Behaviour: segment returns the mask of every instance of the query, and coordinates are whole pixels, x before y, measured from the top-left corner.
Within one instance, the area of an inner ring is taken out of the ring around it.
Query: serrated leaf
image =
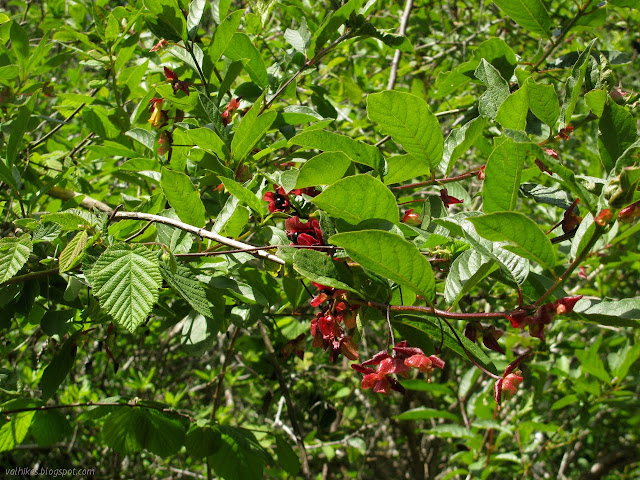
[[[428,301],[432,301],[435,293],[435,281],[431,267],[428,261],[413,244],[395,234],[379,230],[358,230],[360,231],[341,233],[333,236],[329,239],[330,243],[344,248],[352,259],[357,262],[363,267],[417,293],[421,295]]]
[[[521,213],[513,212],[496,212],[482,216],[469,219],[474,225],[478,234],[490,241],[507,241],[512,243],[502,247],[524,258],[535,261],[552,272],[556,262],[554,249],[549,239],[535,222]]]
[[[348,284],[353,282],[350,271],[343,263],[335,261],[324,253],[308,249],[300,249],[293,255],[293,268],[302,275],[313,282],[333,288],[347,290],[358,293],[355,289]]]
[[[486,213],[511,210],[516,208],[523,166],[528,152],[526,145],[518,144],[507,138],[495,147],[488,159],[485,170],[485,180],[483,184],[483,209]]]
[[[451,308],[455,307],[462,297],[468,293],[472,288],[496,268],[494,260],[491,257],[485,256],[476,250],[467,250],[457,257],[451,265],[449,273],[446,278],[444,294],[448,305]]]
[[[36,228],[34,232],[33,243],[41,242],[50,242],[54,240],[59,237],[63,230],[62,226],[56,223],[50,222],[52,223],[40,223]]]
[[[481,116],[491,119],[495,119],[501,104],[510,96],[509,83],[501,76],[500,72],[483,58],[474,72],[475,76],[487,86],[487,90],[482,95],[479,100],[478,109]]]
[[[351,159],[341,152],[325,152],[308,159],[300,169],[296,182],[296,188],[304,188],[312,186],[327,185],[333,184],[343,177],[351,165]]]
[[[167,282],[195,311],[208,318],[213,318],[213,314],[206,296],[206,292],[203,285],[187,267],[178,264],[175,272],[163,263],[159,263],[161,275]]]
[[[162,170],[160,183],[163,191],[169,203],[175,210],[181,221],[197,227],[204,227],[206,222],[205,213],[205,208],[196,189],[187,175],[163,167]]]
[[[399,223],[399,213],[395,198],[391,192],[380,180],[368,175],[355,175],[340,180],[329,187],[312,200],[313,203],[333,217],[342,219],[353,226],[367,219],[379,219],[386,220],[394,224]]]
[[[42,392],[42,398],[45,402],[54,395],[72,368],[76,357],[76,348],[77,339],[75,335],[66,340],[50,363],[45,369],[42,375],[39,386]]]
[[[60,254],[59,259],[59,272],[63,273],[71,269],[81,262],[85,247],[87,246],[88,234],[84,229],[83,231],[77,233]]]
[[[74,208],[60,212],[43,215],[41,218],[42,222],[53,222],[61,226],[65,230],[76,230],[93,227],[99,222],[96,216],[89,212]]]
[[[133,454],[145,449],[163,458],[177,452],[184,443],[186,434],[184,424],[173,416],[155,410],[136,407],[122,407],[115,410],[105,419],[102,431],[104,442],[110,447],[123,454]]]
[[[0,240],[0,283],[7,281],[15,275],[26,263],[33,249],[31,235],[24,234],[18,238],[12,237],[5,237]]]
[[[389,135],[402,146],[404,150],[415,158],[420,160],[432,170],[441,162],[444,145],[444,140],[437,117],[430,110],[429,106],[422,98],[406,93],[389,90],[367,96],[367,112],[369,119],[381,126],[382,133]]]
[[[289,143],[293,145],[299,145],[308,148],[331,152],[338,151],[343,153],[349,157],[352,161],[372,167],[381,173],[386,173],[385,161],[379,150],[374,146],[359,142],[349,137],[334,133],[322,130],[311,130],[299,134],[290,139]]]
[[[546,9],[541,0],[493,0],[495,4],[517,23],[526,30],[543,36],[550,39],[553,25]]]
[[[125,244],[121,243],[110,246],[98,259],[91,270],[92,285],[94,293],[100,300],[100,305],[119,323],[132,332],[141,324],[150,312],[157,300],[162,281],[158,260],[155,254],[143,246],[137,245],[131,247]]]

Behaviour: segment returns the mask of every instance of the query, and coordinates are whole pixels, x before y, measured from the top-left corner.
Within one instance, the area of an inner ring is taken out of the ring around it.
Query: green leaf
[[[502,247],[524,258],[535,261],[552,272],[556,262],[554,249],[549,239],[535,222],[521,213],[515,212],[495,212],[483,216],[470,218],[475,227],[478,234],[490,241],[509,241],[512,245],[506,245]]]
[[[495,4],[517,23],[522,27],[530,32],[538,34],[547,38],[551,38],[551,33],[553,26],[547,10],[541,0],[493,0]]]
[[[144,17],[148,28],[159,38],[163,38],[170,41],[179,41],[187,39],[187,27],[184,15],[183,15],[177,0],[144,0],[144,5],[148,13]]]
[[[87,245],[88,236],[87,232],[84,230],[75,235],[73,239],[71,240],[60,254],[59,259],[59,272],[63,273],[71,269],[80,263],[84,254],[84,251]]]
[[[205,0],[192,0],[189,4],[188,10],[187,23],[187,30],[189,38],[195,38],[200,23],[206,6],[208,2]]]
[[[125,135],[135,140],[150,150],[154,150],[155,137],[155,133],[141,128],[135,128],[125,132]]]
[[[74,335],[65,341],[53,358],[51,362],[45,369],[42,375],[39,386],[42,392],[42,399],[45,401],[52,397],[56,392],[73,367],[75,361],[77,348],[77,335]]]
[[[630,112],[610,100],[604,107],[599,123],[598,146],[601,161],[604,167],[607,171],[611,170],[615,165],[617,160],[627,148],[631,146],[638,138],[636,121]]]
[[[17,57],[19,65],[24,66],[29,58],[29,36],[25,30],[21,26],[17,21],[13,21],[10,27],[11,50]]]
[[[20,444],[26,437],[32,422],[36,410],[21,412],[11,416],[11,419],[0,428],[0,452],[13,450],[15,446]]]
[[[289,140],[289,144],[298,145],[308,148],[331,152],[339,151],[348,156],[352,161],[369,166],[384,174],[386,169],[385,166],[385,161],[379,150],[374,146],[359,142],[349,137],[334,133],[322,130],[313,130],[300,133]]]
[[[333,236],[329,239],[330,243],[344,248],[352,259],[373,272],[391,280],[400,285],[408,288],[424,297],[428,302],[432,302],[435,292],[435,282],[431,266],[428,261],[414,245],[395,234],[379,230],[360,230],[360,231],[341,233]]]
[[[522,171],[528,151],[526,145],[516,143],[509,139],[505,139],[495,147],[488,159],[485,170],[485,179],[483,185],[483,210],[487,213],[499,211],[515,210],[518,198]]]
[[[243,59],[247,60],[244,66],[252,81],[262,87],[268,86],[268,76],[265,64],[259,51],[252,40],[245,34],[241,33],[235,33],[223,54],[232,61],[237,61]]]
[[[215,453],[208,457],[211,465],[217,475],[227,480],[241,480],[262,478],[265,464],[272,464],[273,460],[269,454],[259,443],[252,432],[241,428],[219,425],[217,429],[221,436],[219,447]]]
[[[440,171],[444,174],[448,175],[461,155],[470,148],[481,134],[487,123],[487,119],[482,117],[477,117],[472,120],[461,127],[452,130],[444,142],[443,159],[439,166]]]
[[[308,159],[300,169],[296,182],[296,188],[303,188],[322,185],[329,185],[334,183],[343,178],[351,164],[350,158],[341,152],[325,152]]]
[[[501,75],[499,71],[483,58],[474,72],[475,76],[487,86],[487,90],[482,95],[479,100],[478,109],[481,116],[491,119],[495,119],[500,106],[510,95],[509,84]]]
[[[369,119],[381,126],[382,133],[391,136],[393,140],[400,144],[407,153],[420,160],[431,169],[440,163],[443,151],[444,141],[438,120],[430,110],[428,104],[422,98],[406,93],[389,90],[367,96],[367,112]]]
[[[244,13],[243,9],[234,12],[223,20],[215,31],[215,35],[207,50],[207,54],[212,64],[215,64],[225,52],[231,43],[235,33],[237,31]]]
[[[162,282],[158,259],[155,254],[145,247],[138,245],[131,247],[122,243],[111,246],[101,254],[91,270],[92,285],[94,293],[100,300],[100,305],[119,323],[132,332],[143,322],[157,301]]]
[[[583,298],[574,306],[574,313],[576,313],[586,320],[603,325],[619,327],[629,327],[638,328],[640,325],[640,298],[630,298],[611,301],[600,301]]]
[[[299,273],[311,281],[319,284],[338,289],[342,289],[358,293],[350,284],[354,282],[351,273],[344,263],[335,261],[325,253],[307,249],[298,249],[293,256],[293,268]]]
[[[198,420],[198,424],[192,424],[187,433],[185,445],[186,445],[188,456],[196,458],[204,458],[214,453],[219,447],[221,436],[215,425],[208,424]]]
[[[220,137],[216,134],[214,130],[204,127],[200,128],[192,129],[183,132],[189,142],[193,143],[202,149],[211,151],[221,159],[227,159],[229,155],[229,152],[227,147]]]
[[[237,164],[246,158],[257,144],[266,134],[276,118],[278,114],[274,111],[268,111],[258,116],[261,106],[261,97],[244,116],[234,135],[231,145],[231,152],[236,163]]]
[[[449,273],[446,278],[444,294],[449,308],[455,307],[462,297],[468,293],[472,288],[493,271],[496,267],[494,260],[490,257],[482,254],[478,251],[473,249],[465,251],[455,259],[451,265]]]
[[[340,27],[361,7],[365,0],[350,0],[337,10],[329,15],[315,32],[311,40],[307,55],[311,58],[318,52],[316,50],[321,49],[331,36],[335,35]]]
[[[42,411],[37,412],[30,427],[29,432],[36,440],[38,446],[50,446],[59,442],[66,437],[71,435],[73,431],[69,422],[65,416],[59,412],[54,410]]]
[[[298,457],[294,450],[284,438],[282,435],[275,435],[276,445],[275,452],[277,456],[278,462],[287,473],[294,476],[300,471],[300,462]]]
[[[584,248],[594,235],[596,226],[592,213],[588,213],[583,219],[578,228],[572,241],[570,253],[570,258],[575,259],[578,255],[582,254]]]
[[[199,194],[187,175],[163,167],[162,170],[160,183],[163,191],[169,203],[175,210],[180,220],[191,225],[202,228],[206,224],[205,209]]]
[[[208,318],[214,318],[214,313],[207,299],[206,292],[203,285],[187,267],[180,265],[179,264],[174,272],[165,263],[159,263],[161,275],[167,282],[195,311]]]
[[[17,117],[11,122],[11,131],[6,149],[6,157],[7,167],[10,169],[16,162],[18,152],[23,138],[28,128],[29,121],[31,117],[31,113],[30,102],[29,104],[22,106],[19,110]]]
[[[527,116],[529,109],[529,101],[528,84],[526,83],[515,92],[509,95],[500,106],[495,119],[505,128],[525,131]]]
[[[426,420],[434,418],[443,418],[457,421],[461,420],[458,415],[442,410],[423,407],[418,407],[403,412],[392,417],[397,420]]]
[[[538,84],[530,78],[525,84],[528,85],[529,107],[534,115],[548,126],[553,127],[558,119],[559,113],[559,105],[558,98],[553,85]]]
[[[31,236],[27,234],[23,234],[19,238],[13,237],[5,237],[0,240],[0,283],[7,281],[15,275],[26,263],[33,249]]]
[[[450,328],[446,325],[441,325],[440,320],[427,315],[412,314],[408,315],[404,314],[400,316],[402,325],[405,325],[426,334],[434,340],[438,342],[443,341],[445,347],[451,350],[466,360],[467,356],[465,349],[471,356],[476,361],[485,368],[493,373],[497,373],[497,369],[489,357],[476,344],[465,337],[463,333],[456,332],[458,338],[452,333]],[[460,344],[460,341],[464,346],[464,350]]]
[[[472,246],[481,253],[494,259],[505,273],[515,282],[520,285],[524,283],[529,273],[529,261],[501,248],[500,244],[486,240],[478,235],[474,226],[469,217],[482,215],[478,212],[463,212],[452,216],[434,220],[434,223],[444,226],[447,229],[463,238],[465,242]]]
[[[397,155],[387,158],[388,171],[384,178],[385,185],[390,185],[401,182],[421,176],[426,175],[430,173],[430,167],[424,163],[423,159],[415,158],[413,155],[407,154]]]
[[[106,444],[118,452],[126,455],[136,453],[144,449],[164,458],[177,452],[184,443],[186,435],[184,424],[174,416],[155,410],[138,407],[127,407],[116,408],[105,420],[102,430],[102,436]]]
[[[378,219],[387,220],[394,224],[399,223],[399,213],[395,198],[391,192],[380,180],[368,175],[355,175],[340,180],[329,187],[311,201],[333,217],[342,219],[353,226],[367,219]]]
[[[98,221],[96,216],[89,212],[74,208],[65,211],[43,215],[41,219],[44,223],[49,222],[53,222],[61,226],[65,230],[77,230],[90,228],[96,225]]]
[[[215,325],[213,320],[207,318],[196,311],[192,311],[184,318],[181,336],[181,341],[183,349],[190,354],[198,357],[203,355],[212,348],[217,335],[220,330],[219,325]]]
[[[574,352],[581,363],[582,371],[594,376],[599,379],[608,384],[611,382],[611,378],[604,366],[603,362],[599,356],[597,350],[598,344],[595,344],[587,350],[577,350]]]
[[[287,28],[284,34],[284,38],[293,48],[295,50],[303,54],[306,54],[306,50],[310,43],[311,37],[307,24],[306,20],[303,16],[300,20],[300,25],[298,29],[293,29]]]
[[[257,213],[262,216],[264,211],[264,202],[260,199],[250,190],[232,179],[220,176],[218,177],[230,194],[239,199],[241,202],[246,204]]]
[[[596,40],[595,38],[579,56],[575,64],[573,65],[570,77],[566,81],[565,93],[562,107],[560,111],[560,128],[566,127],[571,121],[573,113],[581,92],[590,55],[592,47]]]
[[[585,102],[591,110],[597,117],[601,117],[603,113],[608,96],[607,92],[598,88],[597,90],[592,90],[585,94]]]

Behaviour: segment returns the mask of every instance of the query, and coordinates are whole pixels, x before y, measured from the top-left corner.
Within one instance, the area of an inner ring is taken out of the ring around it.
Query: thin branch
[[[509,311],[501,312],[456,313],[438,309],[430,306],[407,306],[389,305],[384,303],[378,302],[355,299],[350,299],[349,302],[354,304],[368,306],[373,308],[384,309],[388,308],[392,311],[405,312],[418,312],[435,316],[439,316],[443,318],[468,320],[473,319],[495,319],[499,318],[504,319],[513,312]]]
[[[549,46],[545,51],[542,56],[532,67],[532,71],[537,71],[539,66],[544,62],[555,49],[564,39],[568,33],[575,25],[580,18],[584,15],[586,10],[592,2],[592,0],[587,0],[579,9],[575,16],[571,20],[558,36]]]
[[[398,69],[401,55],[401,51],[398,49],[396,49],[394,55],[393,62],[392,60],[390,75],[387,87],[388,90],[392,90],[394,87],[396,82]],[[413,6],[413,0],[406,0],[404,11],[400,22],[400,26],[398,34],[402,36],[406,33],[407,26],[410,13]]]
[[[135,401],[128,403],[95,402],[89,401],[70,404],[65,404],[45,405],[34,407],[26,407],[2,411],[0,408],[0,413],[3,415],[10,415],[22,412],[33,411],[43,411],[70,408],[91,407],[95,406],[116,407],[144,408],[172,414],[186,418],[191,421],[195,421],[195,418],[190,415],[173,409],[168,407],[163,407],[138,403]]]
[[[286,402],[288,415],[291,423],[292,428],[295,434],[297,446],[299,447],[302,464],[302,472],[305,479],[311,479],[311,474],[307,454],[305,447],[302,433],[296,417],[296,412],[290,394],[289,390],[279,364],[278,359],[270,339],[266,328],[262,321],[258,321],[258,326],[268,354],[271,358],[274,368],[281,390]]]
[[[32,272],[19,276],[14,277],[9,279],[4,282],[0,283],[0,287],[2,287],[11,284],[23,283],[24,282],[51,275],[56,275],[60,271],[57,267],[52,269]]]
[[[177,220],[157,215],[140,212],[117,212],[114,216],[114,220],[122,220],[126,219],[135,220],[144,220],[167,225],[175,227],[201,237],[210,239],[222,244],[240,249],[253,249],[254,246],[232,239],[218,235],[203,228],[196,227]],[[270,260],[281,265],[285,264],[284,260],[274,255],[269,253],[262,249],[252,252],[252,253],[261,258]]]
[[[211,416],[212,420],[215,420],[216,413],[221,403],[222,399],[223,388],[226,371],[231,361],[234,346],[240,333],[241,329],[236,327],[228,346],[227,349],[224,362],[218,375],[218,379],[214,396],[214,403]]]
[[[472,177],[478,174],[482,167],[477,168],[457,176],[452,177],[448,177],[437,179],[432,179],[425,181],[406,185],[402,185],[394,187],[391,187],[391,190],[403,190],[408,189],[437,184],[443,184],[455,182],[461,180]]]
[[[32,149],[36,147],[44,142],[53,135],[64,126],[78,114],[86,105],[86,103],[82,103],[71,113],[69,117],[66,118],[64,122],[59,124],[46,134],[42,137],[36,140],[27,146],[28,150]],[[91,97],[95,96],[99,89],[93,89],[90,93]]]
[[[57,186],[52,186],[46,193],[47,195],[64,200],[68,200],[78,196],[84,196],[83,200],[80,202],[79,206],[88,210],[93,210],[94,207],[103,212],[112,212],[113,210],[110,206],[98,200],[84,194],[65,189]]]

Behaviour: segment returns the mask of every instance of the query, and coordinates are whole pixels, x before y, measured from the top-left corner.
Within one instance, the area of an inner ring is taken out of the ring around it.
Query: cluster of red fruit
[[[556,315],[571,313],[575,305],[582,297],[582,295],[573,297],[564,297],[553,302],[547,303],[539,307],[534,315],[530,315],[526,310],[520,310],[505,317],[510,320],[513,327],[523,329],[528,326],[530,335],[544,340],[544,327],[552,322]]]
[[[311,320],[311,334],[313,338],[313,346],[329,350],[330,361],[334,364],[341,353],[350,360],[357,360],[359,356],[357,348],[350,335],[346,333],[345,329],[352,329],[356,327],[355,311],[360,307],[347,304],[347,292],[318,284],[313,283],[319,290],[318,295],[311,300],[311,306],[319,307],[326,302],[329,303]]]

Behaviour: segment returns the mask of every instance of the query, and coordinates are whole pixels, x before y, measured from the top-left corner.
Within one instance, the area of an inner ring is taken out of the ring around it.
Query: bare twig
[[[390,75],[387,87],[388,90],[392,90],[394,87],[396,82],[398,69],[401,55],[401,51],[398,49],[396,49],[394,55],[393,62],[392,60]],[[398,33],[400,35],[405,35],[407,27],[409,17],[413,4],[413,0],[406,0],[404,11],[400,23],[400,27]]]
[[[120,220],[130,219],[133,220],[144,220],[167,225],[172,226],[196,235],[200,237],[207,238],[226,245],[240,249],[252,249],[253,246],[239,241],[218,235],[203,228],[199,228],[174,219],[157,215],[140,212],[116,212],[113,219]],[[267,259],[279,264],[284,265],[286,261],[261,249],[251,253],[264,259]]]

